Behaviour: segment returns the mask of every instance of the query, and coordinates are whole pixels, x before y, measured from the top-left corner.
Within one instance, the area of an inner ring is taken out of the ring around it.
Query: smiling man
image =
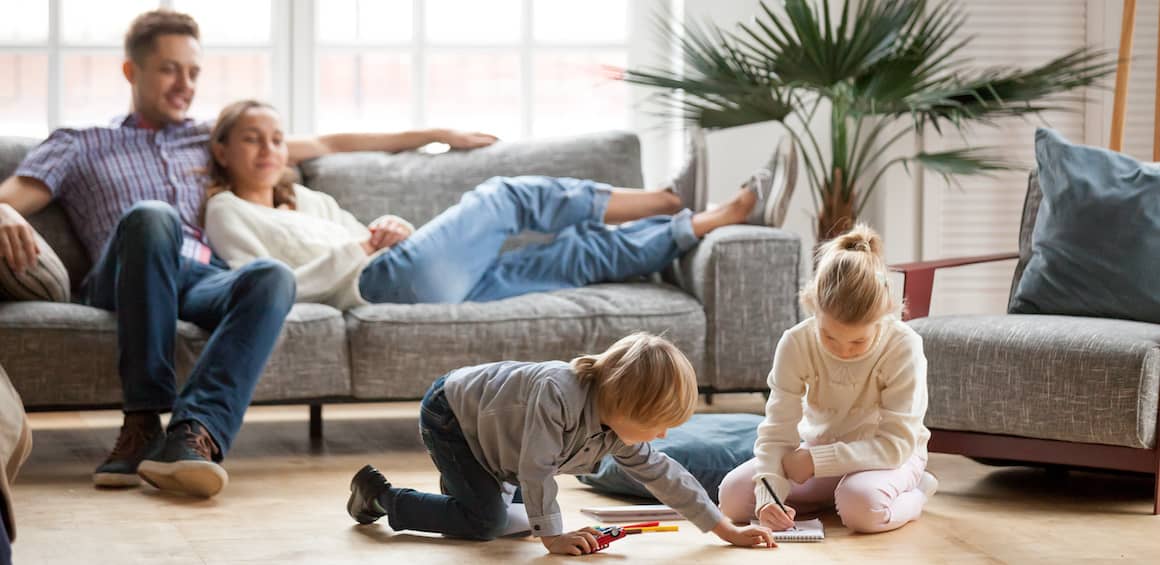
[[[95,264],[81,288],[84,303],[116,313],[125,418],[115,447],[93,475],[96,486],[135,486],[139,476],[158,488],[205,497],[216,495],[229,481],[220,463],[240,427],[255,386],[295,298],[293,273],[278,261],[258,260],[232,272],[208,247],[197,220],[204,193],[203,172],[209,161],[209,123],[197,123],[186,116],[196,93],[202,56],[197,23],[187,15],[162,9],[137,16],[126,35],[123,73],[132,90],[132,112],[109,127],[57,130],[26,157],[13,176],[0,183],[0,258],[19,272],[35,262],[38,251],[34,231],[25,218],[55,200],[61,204]],[[340,134],[288,141],[290,163],[340,151],[402,151],[439,140],[459,149],[492,144],[494,136],[441,129],[388,134]],[[175,322],[179,319],[192,322],[212,333],[184,388],[177,390],[174,363]],[[168,428],[162,430],[159,414],[173,411]]]

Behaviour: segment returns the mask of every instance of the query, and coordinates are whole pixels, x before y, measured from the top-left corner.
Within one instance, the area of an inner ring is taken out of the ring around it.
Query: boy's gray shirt
[[[647,443],[627,445],[601,423],[592,386],[579,380],[569,364],[559,361],[532,363],[508,361],[458,369],[448,375],[444,387],[448,402],[475,457],[498,481],[518,484],[521,488],[533,534],[537,536],[553,536],[563,534],[563,524],[556,498],[558,489],[554,476],[558,474],[585,474],[595,472],[602,458],[610,453],[626,472],[645,486],[657,499],[675,509],[703,531],[710,531],[723,517],[699,483],[680,465]]]

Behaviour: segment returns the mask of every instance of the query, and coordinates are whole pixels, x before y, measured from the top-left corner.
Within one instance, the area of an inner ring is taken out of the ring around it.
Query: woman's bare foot
[[[737,192],[733,198],[712,210],[694,214],[691,220],[693,227],[694,234],[699,238],[719,227],[744,223],[750,213],[757,205],[758,197],[754,190],[743,188]]]

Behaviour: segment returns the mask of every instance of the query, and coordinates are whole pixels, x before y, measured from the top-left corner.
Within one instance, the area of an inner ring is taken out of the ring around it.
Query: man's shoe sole
[[[145,460],[139,465],[138,473],[146,482],[160,490],[207,498],[217,495],[228,483],[228,473],[219,465],[206,461],[188,461],[164,462]]]
[[[92,477],[94,486],[102,488],[126,488],[139,486],[141,482],[140,478],[137,474],[119,473],[111,473],[95,472]]]

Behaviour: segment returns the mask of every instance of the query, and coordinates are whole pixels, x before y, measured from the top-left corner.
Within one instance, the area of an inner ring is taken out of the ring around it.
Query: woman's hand
[[[541,541],[550,553],[568,555],[579,555],[592,553],[599,548],[596,538],[603,534],[594,528],[589,527],[579,530],[559,535],[542,537]]]
[[[487,146],[495,143],[498,139],[496,136],[479,132],[465,132],[454,130],[440,130],[439,138],[441,142],[446,143],[453,149],[473,149]]]
[[[375,220],[367,227],[371,232],[371,238],[364,243],[364,250],[368,250],[368,255],[382,249],[391,247],[404,240],[412,234],[413,230],[411,226],[397,217],[388,215]]]
[[[788,479],[799,484],[803,484],[814,476],[815,469],[811,453],[808,449],[798,449],[782,457],[782,465]]]
[[[728,519],[724,519],[713,528],[713,533],[723,540],[733,545],[743,547],[765,546],[770,548],[778,546],[772,536],[770,529],[762,526],[747,526],[739,527],[731,523]]]
[[[772,503],[768,503],[760,509],[758,516],[760,523],[774,531],[782,531],[790,529],[794,527],[794,518],[796,515],[796,511],[793,507],[786,506],[786,512],[782,511],[777,504]]]

